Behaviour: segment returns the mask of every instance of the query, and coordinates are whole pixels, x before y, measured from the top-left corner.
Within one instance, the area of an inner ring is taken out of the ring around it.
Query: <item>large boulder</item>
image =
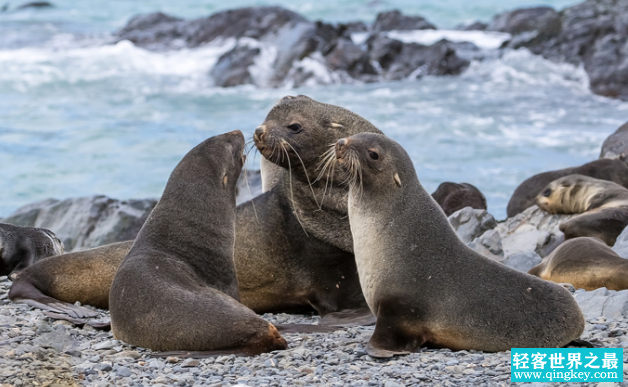
[[[603,316],[607,320],[611,320],[620,321],[628,318],[628,290],[616,291],[609,290],[606,288],[599,288],[592,291],[586,291],[583,289],[576,290],[574,297],[581,309],[586,320],[593,320]]]
[[[377,62],[382,69],[384,78],[388,80],[400,80],[408,78],[418,78],[429,75],[457,75],[463,72],[469,66],[470,61],[457,54],[457,50],[460,44],[442,40],[430,46],[423,45],[416,43],[406,43],[387,37],[383,34],[377,34],[370,38],[367,42],[371,59]]]
[[[623,161],[627,161],[628,151],[628,122],[626,122],[615,131],[615,132],[605,139],[601,148],[600,159],[604,158],[609,159],[617,159]]]
[[[488,230],[494,229],[497,225],[497,223],[492,215],[484,209],[475,209],[471,207],[466,207],[455,212],[448,217],[450,223],[456,232],[458,236],[463,242],[468,243],[481,236]]]
[[[260,52],[260,48],[250,47],[247,45],[238,45],[230,51],[222,55],[211,70],[210,75],[213,79],[216,86],[223,87],[229,87],[246,84],[253,84],[253,78],[248,68],[255,63],[255,59]]]
[[[208,17],[186,20],[159,13],[135,16],[116,34],[117,40],[129,40],[138,46],[153,49],[165,49],[182,47],[196,47],[220,39],[248,37],[259,40],[275,34],[279,34],[286,27],[296,26],[301,23],[311,23],[296,13],[281,7],[246,7],[216,13]]]
[[[496,31],[509,33],[515,35],[527,32],[534,32],[540,36],[553,36],[560,31],[561,24],[560,15],[553,8],[542,6],[543,7],[526,8],[505,12],[494,17],[492,21],[485,29],[489,31]]]
[[[618,236],[614,245],[612,248],[620,257],[628,259],[628,227],[626,227],[619,236]]]
[[[411,16],[403,15],[399,10],[394,10],[392,11],[382,12],[377,15],[373,28],[375,32],[398,30],[412,30],[435,29],[437,28],[421,16]]]
[[[132,200],[121,201],[100,195],[91,197],[74,198],[63,200],[49,199],[23,206],[3,221],[7,223],[21,226],[40,227],[52,230],[64,244],[67,251],[81,250],[115,242],[134,239],[157,202],[155,199]]]

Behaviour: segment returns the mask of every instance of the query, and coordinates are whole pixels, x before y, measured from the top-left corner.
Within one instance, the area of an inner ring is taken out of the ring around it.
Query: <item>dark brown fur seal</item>
[[[448,216],[461,209],[469,206],[475,209],[487,209],[487,204],[485,196],[473,185],[466,183],[461,183],[445,182],[440,184],[436,191],[432,195],[432,196]]]
[[[419,183],[410,157],[398,143],[379,134],[363,133],[337,141],[336,152],[339,163],[347,173],[350,186],[348,206],[356,260],[363,292],[370,308],[377,318],[376,328],[367,346],[367,352],[373,357],[384,357],[416,351],[422,345],[460,350],[504,351],[513,348],[561,347],[578,338],[584,329],[584,317],[572,296],[562,287],[507,267],[486,258],[466,246],[457,236],[439,206]]]
[[[133,245],[133,241],[127,241],[101,246],[96,248],[54,256],[39,262],[12,276],[13,282],[8,297],[15,302],[21,302],[55,312],[65,313],[75,317],[87,317],[95,314],[91,310],[73,305],[76,301],[104,309],[109,309],[109,294],[112,282],[118,267]]]
[[[535,204],[535,198],[543,189],[549,183],[561,177],[573,174],[579,174],[603,180],[612,181],[625,187],[628,188],[628,166],[620,160],[600,159],[588,163],[578,167],[570,168],[543,173],[530,177],[518,186],[514,192],[507,206],[507,213],[508,217],[512,217]]]
[[[205,351],[226,350],[248,354],[256,354],[287,348],[286,342],[273,325],[265,321],[239,302],[238,285],[233,258],[235,235],[235,187],[243,164],[244,137],[239,130],[208,139],[197,146],[186,155],[171,174],[163,195],[140,231],[131,250],[116,273],[110,292],[110,309],[112,330],[116,338],[135,345],[162,351]]]
[[[617,238],[628,224],[628,189],[611,181],[596,179],[582,175],[570,175],[560,178],[547,185],[536,198],[537,205],[542,209],[553,214],[582,214],[561,224],[559,228],[565,235],[565,239],[580,237],[596,237],[602,240],[610,246],[614,245]]]
[[[340,138],[362,132],[381,132],[365,119],[341,107],[318,102],[304,96],[288,97],[282,99],[269,113],[264,122],[255,132],[255,143],[262,156],[283,169],[284,173],[274,174],[277,178],[268,191],[249,202],[240,205],[237,212],[235,261],[239,280],[241,301],[258,313],[273,312],[301,312],[314,310],[322,315],[346,309],[367,308],[360,287],[352,249],[353,244],[347,217],[347,188],[342,185],[342,176],[338,170],[332,170],[328,162],[333,156],[333,144]]]
[[[0,276],[4,276],[8,275],[12,272],[21,270],[29,266],[43,258],[64,253],[64,245],[56,236],[52,231],[43,228],[23,227],[13,225],[5,223],[0,223]]]
[[[563,243],[551,254],[543,259],[540,264],[531,269],[528,273],[549,281],[560,283],[570,283],[576,288],[581,288],[589,291],[604,287],[610,290],[621,290],[628,289],[628,261],[618,255],[602,241],[596,238],[581,237],[568,240]]]

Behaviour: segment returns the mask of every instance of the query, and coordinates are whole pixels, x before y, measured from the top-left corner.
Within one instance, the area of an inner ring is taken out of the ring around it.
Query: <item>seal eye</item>
[[[379,157],[378,153],[369,150],[368,152],[371,159],[376,160],[380,159],[379,158]]]
[[[302,126],[300,124],[296,123],[288,126],[288,130],[289,128],[292,132],[297,133],[301,131],[302,130]]]
[[[548,188],[548,189],[545,190],[542,194],[542,196],[547,197],[549,197],[551,194],[552,190]]]

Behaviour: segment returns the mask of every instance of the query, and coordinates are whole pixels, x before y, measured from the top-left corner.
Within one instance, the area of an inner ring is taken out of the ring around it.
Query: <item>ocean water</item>
[[[417,81],[346,85],[334,84],[274,89],[246,86],[227,89],[215,88],[206,74],[220,55],[233,47],[233,40],[196,49],[157,53],[138,48],[129,42],[109,44],[112,32],[122,27],[132,15],[159,10],[183,17],[198,17],[226,8],[225,2],[209,1],[54,1],[55,9],[11,11],[18,3],[12,2],[8,12],[0,13],[0,182],[0,217],[6,216],[23,204],[51,197],[60,198],[100,194],[122,199],[160,196],[172,168],[188,150],[208,136],[239,129],[249,138],[275,102],[285,95],[304,94],[321,101],[343,106],[365,117],[406,147],[414,162],[420,180],[430,193],[443,181],[474,183],[487,197],[490,211],[498,218],[505,218],[505,207],[515,187],[530,175],[548,170],[578,165],[597,158],[602,141],[628,118],[628,103],[595,96],[589,92],[587,75],[582,68],[548,62],[523,50],[506,52],[502,57],[473,63],[465,73],[456,77],[426,77]],[[421,14],[444,29],[475,20],[489,20],[497,11],[539,4],[521,0],[441,1],[327,1],[306,2],[233,0],[227,4],[231,7],[259,4],[282,4],[310,18],[330,21],[373,20],[378,11],[397,8],[408,14]],[[500,37],[475,35],[468,37],[489,44]],[[544,2],[559,9],[575,2],[557,0]],[[251,159],[248,168],[256,169],[258,160]],[[431,39],[409,34],[406,39]],[[320,76],[332,80],[333,73]]]

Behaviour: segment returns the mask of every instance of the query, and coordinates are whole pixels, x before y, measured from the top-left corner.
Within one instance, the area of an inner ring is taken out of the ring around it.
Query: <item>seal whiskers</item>
[[[293,204],[293,211],[297,220],[301,226],[307,237],[309,235],[303,223],[299,217],[297,208],[295,203],[294,196],[294,191],[292,183],[292,170],[291,165],[290,158],[287,151],[283,145],[283,143],[280,143],[281,148],[286,155],[288,163],[289,169],[289,186],[292,204]]]
[[[282,144],[287,144],[293,151],[301,163],[303,168],[308,185],[313,196],[314,200],[319,207],[320,209],[320,204],[319,204],[313,189],[312,187],[312,183],[309,178],[309,176],[307,172],[307,168],[305,166],[302,159],[292,145],[286,141],[282,139]]]

